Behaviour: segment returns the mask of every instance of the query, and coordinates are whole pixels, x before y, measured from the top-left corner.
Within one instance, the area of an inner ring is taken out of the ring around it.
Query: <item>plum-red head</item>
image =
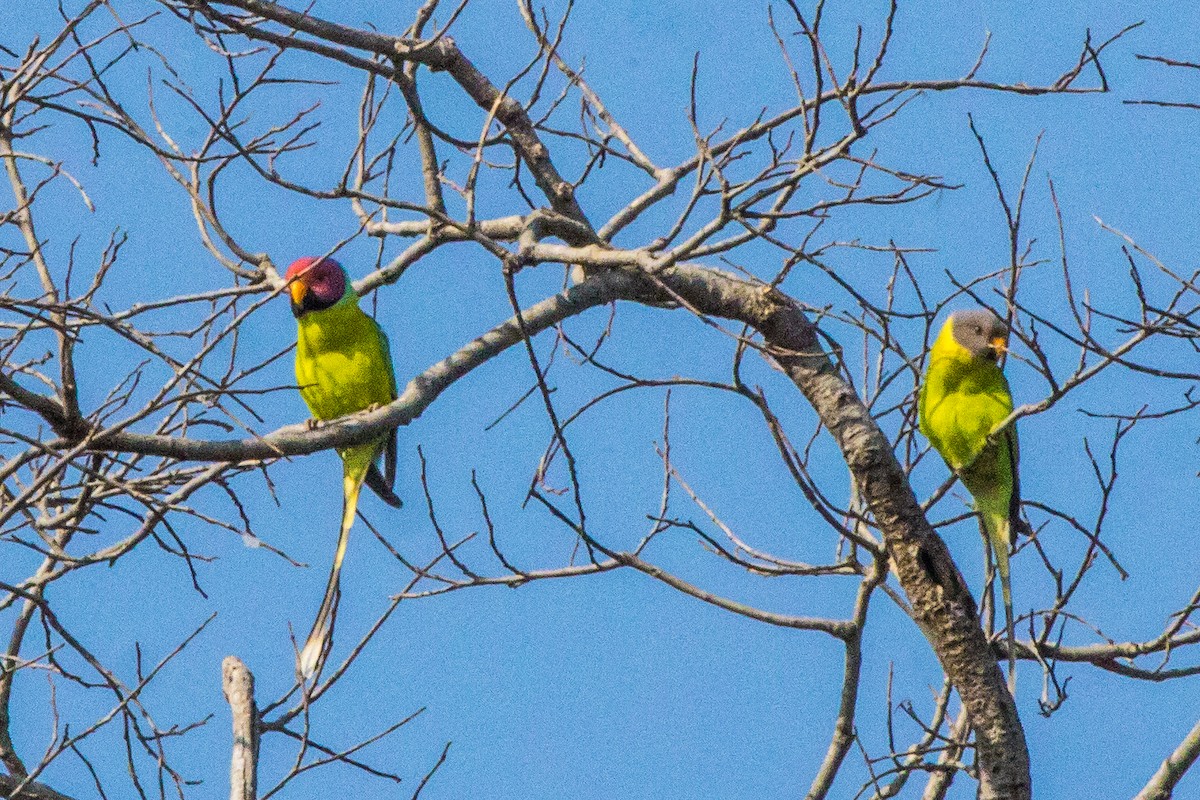
[[[295,261],[288,267],[285,277],[289,285],[292,313],[298,318],[311,311],[317,311],[329,308],[341,300],[346,293],[349,282],[346,272],[338,262],[330,258],[303,257]]]

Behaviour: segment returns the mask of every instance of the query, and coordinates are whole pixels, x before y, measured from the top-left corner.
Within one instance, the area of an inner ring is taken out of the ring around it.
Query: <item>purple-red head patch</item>
[[[330,258],[305,257],[295,260],[288,268],[285,277],[289,283],[293,309],[297,314],[306,311],[328,308],[338,302],[345,294],[347,282],[346,273],[338,262]]]

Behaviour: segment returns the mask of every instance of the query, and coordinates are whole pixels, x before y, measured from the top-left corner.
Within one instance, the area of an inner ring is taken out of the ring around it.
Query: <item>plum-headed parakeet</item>
[[[376,322],[359,308],[357,295],[344,269],[333,259],[307,257],[293,262],[286,272],[292,310],[298,324],[295,373],[301,395],[316,420],[330,420],[370,408],[388,404],[398,396],[387,337]],[[359,493],[363,482],[391,506],[399,507],[402,503],[393,491],[396,457],[396,430],[369,443],[338,450],[344,464],[344,500],[340,530],[326,591],[314,624],[298,658],[297,669],[302,677],[311,678],[318,674],[329,646],[340,592],[339,578],[349,533],[355,516]],[[382,453],[385,466],[382,473],[375,462]]]
[[[1008,330],[1004,322],[990,310],[956,311],[944,324],[929,353],[918,402],[920,429],[973,497],[993,553],[1002,588],[1009,648],[1010,688],[1014,680],[1013,618],[1008,555],[1020,520],[1020,498],[1018,474],[1019,449],[1015,427],[1010,424],[990,442],[988,435],[1013,412],[1013,397],[1000,365],[1007,348]]]

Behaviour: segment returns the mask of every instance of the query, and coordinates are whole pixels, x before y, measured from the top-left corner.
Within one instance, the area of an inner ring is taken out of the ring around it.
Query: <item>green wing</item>
[[[1021,500],[1019,460],[1020,456],[1018,434],[1017,434],[1015,423],[1005,430],[1005,439],[1010,452],[1011,480],[1012,486],[1009,507],[1009,517],[1011,526],[1010,533],[1010,544],[1015,544],[1017,528],[1021,526]]]
[[[398,449],[398,428],[392,428],[381,449],[383,464],[383,474],[373,463],[370,468],[365,483],[387,503],[398,507],[400,503],[399,499],[392,490],[395,480]],[[398,396],[397,385],[388,336],[378,324],[372,319],[386,364],[390,389],[390,396],[393,401]]]

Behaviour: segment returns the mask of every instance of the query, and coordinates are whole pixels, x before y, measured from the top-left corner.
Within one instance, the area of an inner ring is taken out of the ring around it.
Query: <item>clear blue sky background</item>
[[[313,720],[317,740],[343,747],[424,706],[426,713],[364,758],[407,777],[399,789],[344,768],[323,769],[296,784],[290,796],[408,796],[448,739],[455,744],[428,797],[794,797],[807,789],[830,736],[842,658],[840,646],[826,636],[773,628],[711,608],[636,573],[619,573],[505,589],[472,590],[403,605]],[[1148,22],[1107,54],[1111,95],[1033,99],[971,91],[921,97],[864,143],[892,166],[937,174],[964,188],[909,206],[842,215],[829,225],[829,237],[937,249],[912,260],[933,291],[947,288],[946,269],[965,280],[1007,263],[1006,230],[966,119],[971,111],[1008,186],[1015,187],[1038,132],[1045,131],[1026,215],[1039,257],[1057,258],[1057,235],[1045,180],[1056,181],[1079,286],[1108,309],[1132,307],[1118,240],[1094,223],[1097,215],[1185,273],[1194,265],[1198,112],[1127,106],[1123,98],[1200,99],[1200,72],[1178,74],[1133,59],[1141,51],[1195,60],[1200,13],[1192,4],[964,3],[904,2],[883,79],[956,77],[972,65],[987,30],[994,36],[983,78],[1045,84],[1074,62],[1087,27],[1100,40],[1144,16]],[[237,653],[258,676],[260,699],[275,698],[293,679],[287,623],[305,631],[321,590],[340,506],[338,457],[324,453],[274,467],[278,507],[257,478],[239,483],[260,537],[314,567],[303,571],[226,533],[183,521],[179,531],[195,550],[218,557],[199,571],[208,600],[194,594],[182,563],[148,546],[109,569],[87,569],[53,589],[58,611],[102,657],[133,675],[135,641],[153,662],[214,610],[219,616],[146,696],[162,726],[216,716],[175,751],[175,765],[213,797],[224,794],[229,735],[220,682],[220,659]],[[701,124],[739,127],[792,101],[792,91],[760,3],[581,1],[564,48],[650,157],[669,165],[692,155],[687,78],[699,50]],[[455,536],[483,527],[469,482],[477,469],[508,552],[525,567],[564,564],[572,539],[535,505],[519,505],[548,433],[542,412],[531,402],[490,433],[482,429],[524,392],[531,380],[524,354],[514,350],[459,382],[401,436],[401,512],[364,499],[366,515],[416,560],[433,553],[435,539],[421,502],[416,445],[424,447],[443,525]],[[202,249],[182,194],[138,149],[111,137],[99,168],[90,168],[82,130],[62,125],[35,138],[38,151],[65,161],[97,201],[90,215],[64,183],[48,191],[38,220],[59,261],[72,237],[94,255],[114,225],[131,235],[105,299],[114,306],[227,284],[230,278]],[[1124,582],[1101,564],[1081,594],[1079,609],[1114,639],[1150,639],[1194,589],[1195,427],[1177,419],[1133,434],[1106,539],[1133,576]],[[1018,700],[1032,754],[1036,795],[1063,799],[1132,796],[1194,721],[1200,690],[1195,681],[1153,685],[1120,680],[1087,666],[1068,666],[1070,700],[1049,720],[1038,715],[1039,675],[1023,663]],[[673,451],[683,475],[734,528],[765,550],[808,560],[829,559],[835,544],[783,472],[752,409],[716,394],[680,389],[673,400]],[[377,299],[402,382],[509,315],[499,271],[479,250],[461,246],[423,261]],[[611,402],[574,432],[591,522],[609,544],[627,546],[643,534],[658,503],[662,393],[647,392]],[[1107,448],[1112,423],[1087,420],[1076,409],[1123,411],[1176,402],[1185,387],[1114,376],[1022,424],[1025,494],[1094,517],[1096,496],[1081,438]],[[297,199],[234,169],[220,209],[244,244],[281,264],[326,249],[357,226],[347,207]],[[868,632],[858,729],[871,756],[886,754],[886,686],[927,714],[941,675],[915,625],[879,597]],[[730,343],[679,312],[621,307],[609,359],[649,376],[726,377]],[[713,557],[682,533],[669,533],[648,553],[653,561],[715,592],[786,613],[846,615],[850,583],[751,578]],[[313,58],[293,56],[290,74],[341,80],[342,86],[279,89],[280,107],[255,109],[273,119],[320,98],[323,146],[287,168],[330,182],[342,169],[333,159],[353,134],[358,77]],[[349,555],[335,657],[369,625],[408,576],[359,525]],[[499,84],[522,65],[532,47],[510,1],[473,3],[455,31],[462,50]],[[178,20],[163,18],[147,29],[203,97],[211,97],[220,64]],[[14,699],[17,744],[32,753],[47,741],[45,676],[29,673]],[[295,327],[282,299],[251,318],[242,355],[248,364],[290,345]],[[417,4],[317,2],[312,13],[397,33]],[[476,137],[481,115],[442,76],[425,79],[429,111],[466,138]],[[843,60],[859,20],[877,38],[884,5],[835,2],[827,10],[827,44]],[[82,345],[84,404],[100,402],[113,383],[110,360],[135,357],[99,335]],[[811,415],[785,380],[756,363],[748,374],[762,384],[800,442],[811,429]],[[20,49],[32,31],[52,31],[52,9],[42,2],[25,17],[12,3],[0,11],[0,42]],[[846,250],[832,260],[859,289],[878,298],[891,261]],[[1049,581],[1028,549],[1013,566],[1018,611],[1050,601]],[[580,199],[597,222],[628,202],[630,183],[602,176]],[[574,366],[556,374],[558,406],[570,410],[608,383]],[[286,391],[261,398],[262,432],[306,417],[300,397]],[[969,522],[945,533],[973,588],[982,574],[977,534]],[[847,298],[816,275],[799,275],[787,288],[804,302],[845,307]],[[817,475],[839,500],[845,496],[845,470],[826,443],[818,448]],[[90,778],[66,758],[45,779],[67,793],[90,797]],[[1049,314],[1065,314],[1053,264],[1029,274]],[[263,784],[292,758],[291,742],[271,736],[264,743]],[[161,111],[184,143],[201,131],[159,87]],[[63,714],[79,726],[108,708],[100,697],[73,695]],[[521,276],[526,303],[552,292],[561,276],[546,269]],[[115,782],[122,771],[111,735],[86,748]],[[1018,363],[1010,372],[1018,402],[1040,400],[1045,389]],[[362,240],[340,255],[356,277],[374,263],[374,244]],[[1047,546],[1066,559],[1083,551],[1078,536],[1051,526]],[[116,78],[136,106],[150,58]],[[834,796],[852,797],[864,772],[854,752]],[[932,491],[946,476],[932,458],[915,476],[918,492]],[[583,337],[602,328],[606,312],[596,311],[569,326]],[[291,383],[287,357],[262,376],[262,386]],[[413,200],[420,197],[415,163],[402,169]],[[1070,371],[1076,354],[1056,345],[1055,366]],[[742,264],[765,276],[779,267],[774,253],[762,265]],[[1177,796],[1200,793],[1200,778],[1191,777]],[[9,545],[3,557],[21,565],[28,556]],[[154,6],[124,2],[129,18]],[[484,212],[516,213],[507,199]],[[676,514],[701,518],[679,498]],[[113,539],[134,523],[113,520]],[[621,242],[640,245],[645,225]],[[900,723],[901,743],[917,733]],[[972,796],[965,782],[951,796]]]

